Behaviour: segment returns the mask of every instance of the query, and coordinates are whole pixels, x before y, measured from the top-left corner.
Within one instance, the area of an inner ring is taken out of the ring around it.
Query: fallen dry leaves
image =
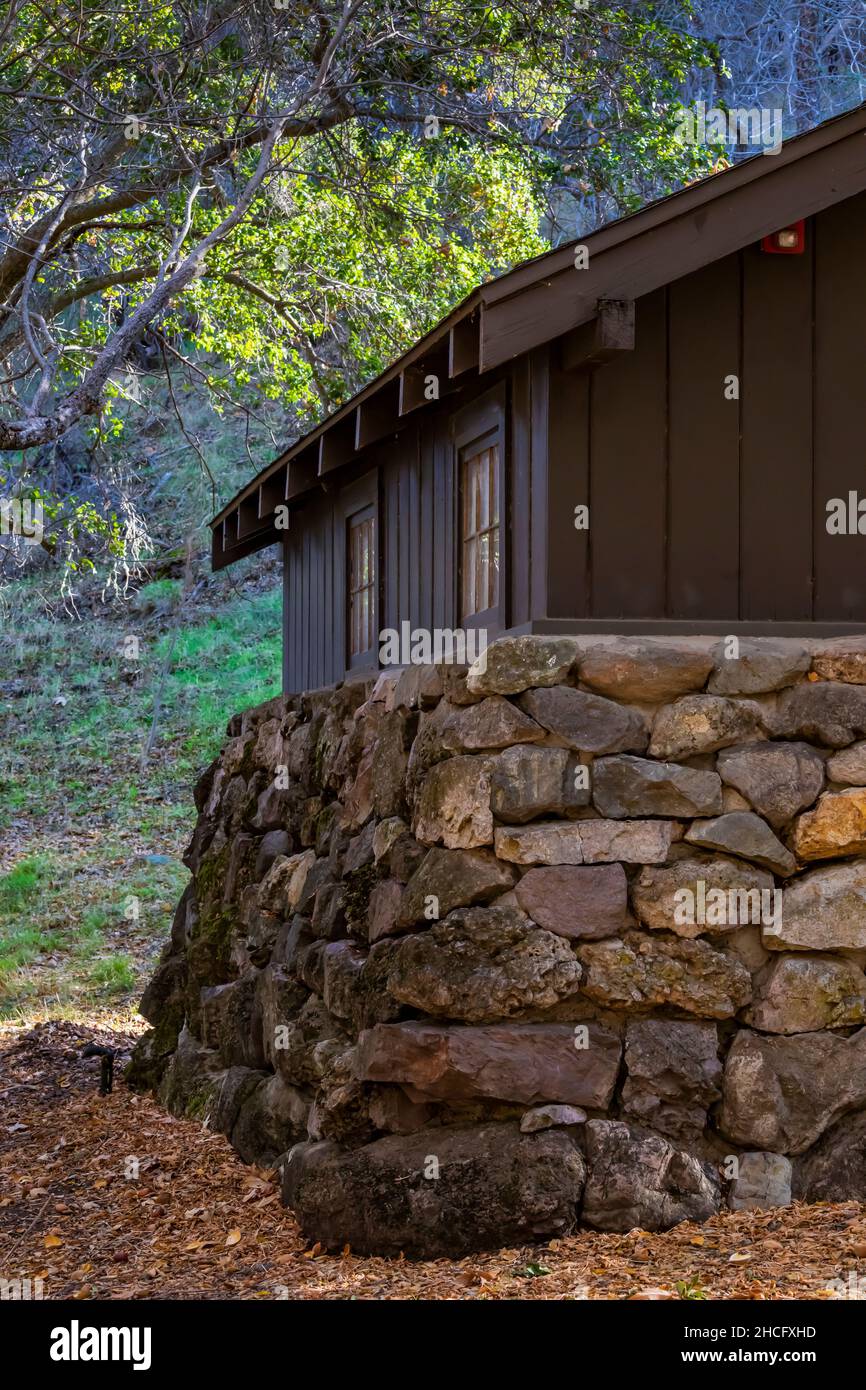
[[[0,1043],[0,1277],[42,1277],[48,1299],[542,1299],[822,1299],[836,1297],[829,1282],[859,1276],[866,1288],[866,1206],[854,1203],[792,1207],[784,1211],[721,1214],[700,1227],[688,1222],[662,1235],[635,1230],[624,1236],[584,1232],[547,1243],[451,1261],[416,1262],[355,1256],[348,1248],[332,1255],[304,1242],[291,1215],[281,1205],[273,1174],[242,1165],[225,1139],[192,1122],[169,1117],[152,1099],[130,1093],[119,1078],[112,1096],[98,1095],[98,1064],[79,1058],[82,1043],[94,1039],[122,1049],[130,1038],[53,1021],[26,1032],[8,1029]]]

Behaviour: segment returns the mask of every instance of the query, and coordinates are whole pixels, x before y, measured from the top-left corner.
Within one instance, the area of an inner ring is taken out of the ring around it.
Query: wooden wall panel
[[[532,509],[531,462],[532,398],[532,370],[530,357],[525,357],[514,363],[509,406],[509,436],[506,457],[506,475],[508,483],[508,508],[502,519],[502,537],[508,548],[506,571],[509,579],[508,620],[511,625],[520,626],[531,618],[530,601],[530,584]]]
[[[812,615],[812,389],[812,255],[814,236],[808,236],[805,255],[767,255],[752,245],[743,252],[743,352],[741,394],[740,616],[746,620],[809,620]]]
[[[419,533],[418,537],[417,560],[419,575],[419,596],[418,621],[421,626],[429,629],[434,626],[433,578],[434,568],[434,477],[432,433],[429,429],[418,432]]]
[[[547,614],[551,617],[570,616],[582,618],[590,615],[592,520],[593,516],[589,461],[590,439],[590,374],[586,372],[562,371],[557,353],[551,353],[549,376],[548,471],[547,503],[548,507],[548,577]],[[590,529],[575,529],[575,508],[580,505],[590,505]]]
[[[739,609],[739,462],[740,400],[726,395],[725,384],[727,377],[741,378],[740,343],[741,283],[740,258],[733,255],[671,285],[669,292],[668,357],[669,458],[667,615],[675,619],[736,619]]]
[[[866,193],[821,214],[815,224],[815,468],[813,512],[815,567],[814,617],[818,620],[866,621],[866,536],[828,534],[826,502],[856,492],[860,499],[866,497],[866,384],[864,377],[864,336],[866,321],[866,271],[863,264],[866,245]]]
[[[666,593],[666,293],[661,290],[638,301],[636,308],[636,348],[595,371],[591,378],[592,507],[591,512],[592,616],[608,618],[651,618],[664,613]]]

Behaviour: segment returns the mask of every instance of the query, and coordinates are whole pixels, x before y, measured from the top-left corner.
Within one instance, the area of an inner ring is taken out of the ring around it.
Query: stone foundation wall
[[[439,1255],[557,1235],[581,1223],[601,1230],[657,1229],[732,1207],[866,1196],[866,640],[817,642],[536,638],[503,639],[488,649],[480,668],[423,667],[267,704],[232,719],[225,748],[195,789],[199,819],[186,859],[193,875],[141,1011],[153,1026],[134,1054],[130,1079],[154,1087],[174,1113],[201,1114],[250,1162],[281,1165],[284,1195],[311,1239],[364,1252]]]

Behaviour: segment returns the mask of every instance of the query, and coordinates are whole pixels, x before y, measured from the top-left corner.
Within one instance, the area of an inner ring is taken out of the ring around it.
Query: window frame
[[[378,499],[378,474],[374,471],[343,490],[341,497],[340,516],[342,528],[342,592],[343,654],[346,671],[378,669],[381,568],[381,542]],[[373,521],[372,549],[373,577],[369,590],[371,601],[370,626],[373,644],[357,654],[351,652],[351,539],[353,527],[368,519]]]
[[[503,383],[464,407],[453,416],[451,424],[454,475],[455,577],[454,608],[458,625],[464,630],[478,627],[500,632],[506,627],[508,560],[507,552],[508,516],[505,414],[505,389]],[[464,531],[464,466],[467,459],[494,446],[497,450],[496,480],[498,507],[499,562],[497,599],[494,605],[471,615],[463,612],[465,538]]]

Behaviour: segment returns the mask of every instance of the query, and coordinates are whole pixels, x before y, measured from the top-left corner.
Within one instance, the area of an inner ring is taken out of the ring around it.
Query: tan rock
[[[866,788],[853,787],[837,793],[829,792],[821,796],[816,807],[800,816],[795,823],[793,833],[793,847],[799,859],[812,860],[866,853]]]
[[[827,866],[804,874],[783,890],[782,909],[779,922],[771,928],[765,927],[762,934],[763,945],[770,951],[787,950],[861,950],[866,948],[866,860],[848,864]]]
[[[843,682],[853,684],[866,684],[866,637],[854,638],[831,639],[820,644],[813,657],[812,669],[825,680]]]
[[[567,940],[498,908],[457,909],[430,929],[393,941],[388,973],[388,990],[394,998],[429,1015],[475,1023],[484,1023],[507,1018],[526,1009],[545,1009],[576,994],[583,973]]]
[[[492,761],[487,757],[457,756],[435,765],[427,774],[419,790],[413,827],[415,836],[421,843],[432,845],[442,841],[450,849],[471,848],[493,843],[493,819],[490,804]]]
[[[866,786],[866,740],[862,740],[835,754],[829,759],[826,765],[827,776],[834,782],[859,786]]]
[[[584,944],[577,948],[577,955],[588,973],[581,991],[594,1001],[612,1008],[647,1011],[651,1007],[668,1006],[705,1018],[728,1018],[744,1006],[751,998],[751,977],[739,962],[713,949],[703,941],[652,937],[640,932],[629,932],[622,937]]]
[[[293,913],[303,893],[309,872],[316,860],[315,850],[310,849],[289,857],[279,856],[274,862],[261,885],[259,903],[264,910],[276,912],[286,917]]]
[[[581,864],[583,860],[579,823],[562,822],[541,822],[525,826],[497,827],[494,836],[494,844],[497,857],[512,863],[531,865],[552,865]]]
[[[721,855],[697,855],[676,860],[666,865],[644,867],[633,883],[631,893],[633,909],[641,922],[652,929],[670,931],[681,937],[694,938],[707,933],[731,932],[746,924],[761,924],[764,907],[772,905],[772,899],[765,896],[774,892],[774,881],[771,874],[741,860]]]
[[[663,820],[628,820],[596,819],[579,822],[583,861],[587,864],[621,862],[632,864],[663,863],[668,856],[675,831],[679,829],[675,822]]]
[[[741,1015],[744,1021],[763,1032],[789,1035],[826,1029],[858,1026],[866,1020],[866,975],[852,963],[831,955],[818,954],[778,955],[757,976],[754,983],[754,999]]]
[[[758,740],[765,735],[759,707],[753,702],[728,699],[721,696],[705,694],[685,696],[659,710],[654,722],[648,751],[651,757],[674,760],[720,749],[735,744]]]

